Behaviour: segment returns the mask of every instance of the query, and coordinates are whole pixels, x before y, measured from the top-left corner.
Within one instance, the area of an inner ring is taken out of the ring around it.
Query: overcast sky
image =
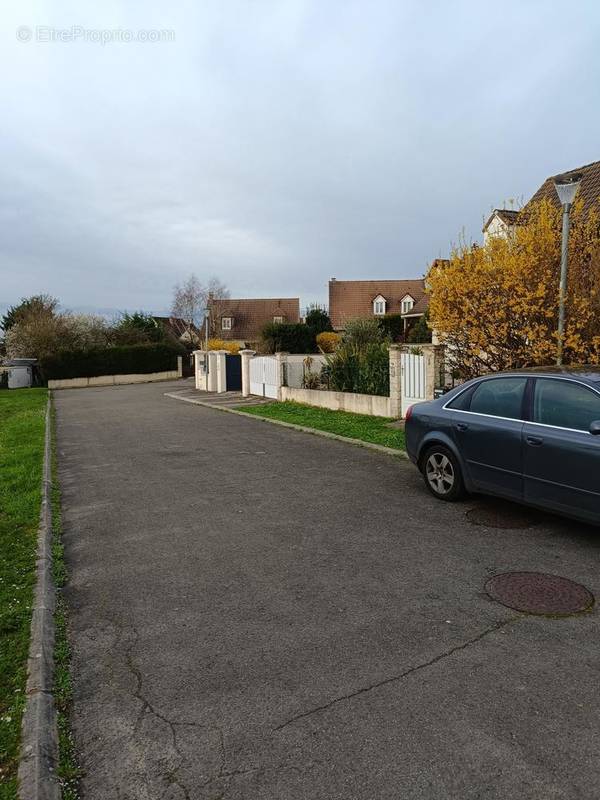
[[[244,0],[104,0],[100,3],[22,0],[3,6],[0,54],[0,304],[43,291],[59,297],[65,307],[87,306],[160,311],[169,307],[173,284],[194,271],[200,278],[217,274],[236,296],[300,296],[303,303],[326,300],[328,278],[419,277],[433,258],[446,255],[463,228],[469,237],[480,237],[483,216],[507,199],[528,198],[546,176],[600,159],[600,4],[595,0],[484,3],[455,0]],[[137,31],[173,31],[160,41],[92,41],[117,28]],[[75,41],[48,41],[75,26]]]

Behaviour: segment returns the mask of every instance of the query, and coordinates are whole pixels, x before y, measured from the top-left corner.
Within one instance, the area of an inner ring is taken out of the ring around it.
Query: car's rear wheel
[[[442,445],[433,445],[427,449],[422,459],[422,473],[427,487],[432,494],[439,499],[451,502],[459,499],[465,495],[464,483],[460,466],[454,454],[446,447]]]

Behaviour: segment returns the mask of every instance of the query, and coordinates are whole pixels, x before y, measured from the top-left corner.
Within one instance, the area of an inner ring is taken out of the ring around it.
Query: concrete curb
[[[221,411],[242,416],[296,430],[321,437],[339,441],[369,449],[396,457],[408,459],[406,452],[392,448],[348,437],[317,429],[247,413],[239,410],[205,402],[192,398],[183,397],[175,393],[165,393],[165,396],[181,401],[186,402]]]
[[[56,774],[59,756],[57,717],[53,694],[54,660],[54,626],[55,590],[52,573],[51,440],[51,396],[49,395],[46,409],[44,457],[42,481],[42,493],[36,566],[36,585],[33,604],[26,690],[27,702],[22,722],[20,762],[18,772],[18,793],[20,800],[60,800],[61,790]]]

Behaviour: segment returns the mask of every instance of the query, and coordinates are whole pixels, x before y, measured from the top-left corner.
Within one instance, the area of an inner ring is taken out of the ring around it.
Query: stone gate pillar
[[[217,392],[217,355],[216,351],[209,351],[207,355],[208,359],[208,371],[207,390],[210,392]]]
[[[389,395],[390,401],[390,416],[396,418],[400,418],[402,405],[401,398],[401,346],[397,344],[392,344],[389,349],[389,375],[390,391]]]
[[[245,349],[240,351],[241,361],[242,385],[242,395],[247,398],[250,394],[250,360],[255,356],[255,351],[250,349]]]
[[[287,360],[288,352],[277,352],[274,354],[277,362],[277,400],[281,401],[282,397],[282,393],[281,389],[285,381],[285,371],[287,364]]]
[[[215,351],[217,369],[216,367],[216,384],[217,382],[216,390],[219,394],[227,391],[226,371],[226,357],[228,351],[224,350]]]

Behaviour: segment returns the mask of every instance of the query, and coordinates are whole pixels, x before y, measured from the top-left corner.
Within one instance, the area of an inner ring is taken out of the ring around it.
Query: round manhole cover
[[[586,611],[594,602],[594,596],[583,586],[568,579],[558,576],[532,572],[511,572],[494,576],[485,583],[485,590],[489,596],[504,605],[513,609],[531,614],[550,615],[568,615]]]
[[[522,529],[531,527],[539,523],[532,512],[517,506],[505,505],[491,506],[486,505],[473,508],[466,513],[467,518],[472,524],[480,526],[504,529]]]

